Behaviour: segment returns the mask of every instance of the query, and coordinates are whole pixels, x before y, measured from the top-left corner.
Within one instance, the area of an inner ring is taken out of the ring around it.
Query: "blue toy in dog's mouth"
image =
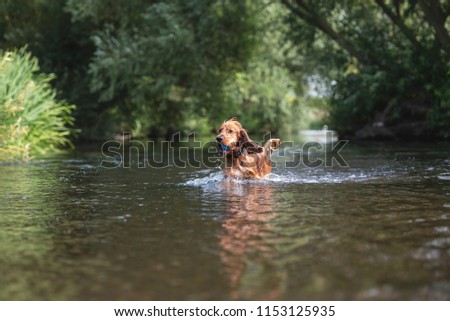
[[[219,143],[219,150],[223,153],[225,151],[230,151],[231,149],[231,147],[223,144],[221,143]]]

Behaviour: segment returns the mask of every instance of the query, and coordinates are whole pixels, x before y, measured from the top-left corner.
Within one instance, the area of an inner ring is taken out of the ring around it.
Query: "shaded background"
[[[57,74],[53,82],[59,97],[76,106],[74,127],[83,129],[78,138],[103,139],[123,130],[132,131],[136,136],[167,137],[177,131],[195,131],[207,135],[224,119],[237,115],[251,132],[281,131],[283,135],[302,128],[321,128],[325,123],[343,135],[365,138],[387,138],[448,137],[450,118],[449,62],[450,50],[449,21],[450,1],[387,0],[365,1],[310,1],[306,0],[254,1],[193,0],[189,1],[107,0],[3,0],[0,5],[0,48],[8,50],[25,46],[38,60],[43,72]]]

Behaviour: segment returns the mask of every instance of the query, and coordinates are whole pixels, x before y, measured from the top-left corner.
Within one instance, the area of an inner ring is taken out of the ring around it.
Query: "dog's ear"
[[[250,141],[248,134],[244,128],[241,128],[239,134],[239,145],[242,147],[246,142]]]
[[[245,129],[241,128],[239,138],[238,144],[241,148],[245,148],[249,154],[259,153],[263,151],[263,148],[249,138],[248,134]]]

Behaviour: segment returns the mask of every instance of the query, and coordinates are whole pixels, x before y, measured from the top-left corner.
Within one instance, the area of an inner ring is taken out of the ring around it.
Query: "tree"
[[[450,134],[447,129],[450,122],[450,84],[447,72],[450,68],[449,59],[449,32],[446,23],[450,10],[448,1],[383,0],[369,1],[353,1],[349,0],[331,1],[281,0],[282,4],[290,11],[291,15],[287,21],[291,28],[291,38],[297,45],[301,54],[308,58],[310,74],[315,73],[327,80],[332,91],[332,102],[334,106],[331,118],[341,131],[354,132],[365,126],[385,127],[377,133],[389,136],[396,135],[422,135],[433,130],[445,135]]]
[[[69,1],[67,8],[72,14],[74,22],[93,25],[92,38],[96,49],[89,65],[90,90],[99,95],[100,102],[110,106],[109,111],[116,110],[115,114],[124,126],[163,133],[173,127],[179,129],[183,127],[183,121],[193,114],[209,118],[212,123],[216,120],[214,115],[221,109],[223,98],[223,85],[234,72],[243,69],[252,53],[254,42],[254,23],[253,6],[248,2],[205,0],[187,1],[119,1],[110,6],[110,0],[97,0],[93,9],[92,1]],[[117,7],[123,8],[118,12]]]

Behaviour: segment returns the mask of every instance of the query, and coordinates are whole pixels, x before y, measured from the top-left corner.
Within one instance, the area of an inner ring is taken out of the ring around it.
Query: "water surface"
[[[0,300],[205,300],[256,299],[313,300],[318,299],[383,300],[450,299],[450,173],[450,147],[444,144],[418,145],[369,144],[364,146],[349,142],[343,153],[349,167],[282,167],[282,157],[274,157],[280,164],[267,179],[260,181],[225,181],[218,168],[194,167],[137,168],[138,160],[128,168],[103,169],[99,167],[101,160],[100,147],[79,148],[75,154],[36,160],[29,164],[0,164]]]

